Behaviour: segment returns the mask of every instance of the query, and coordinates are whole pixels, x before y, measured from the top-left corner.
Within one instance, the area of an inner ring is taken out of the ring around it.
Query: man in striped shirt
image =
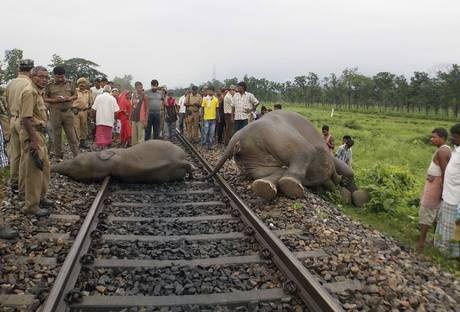
[[[238,92],[234,95],[232,99],[232,103],[234,119],[234,128],[235,132],[243,128],[247,125],[249,120],[249,116],[257,107],[259,103],[257,99],[253,94],[246,91],[247,87],[245,82],[239,82],[237,88]]]

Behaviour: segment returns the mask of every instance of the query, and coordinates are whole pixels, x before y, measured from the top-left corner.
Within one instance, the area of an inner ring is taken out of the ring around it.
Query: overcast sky
[[[313,0],[285,1],[265,0],[261,1],[243,0],[220,1],[214,0],[193,1],[181,0],[156,1],[140,0],[121,1],[55,0],[1,0],[0,5],[2,16],[0,20],[0,50],[19,48],[24,50],[24,57],[34,59],[37,64],[48,64],[52,54],[56,53],[64,58],[83,57],[101,65],[101,69],[111,77],[132,74],[134,79],[147,83],[154,77],[170,87],[182,86],[211,79],[214,65],[216,70],[216,78],[241,77],[246,74],[278,81],[284,81],[311,71],[323,75],[340,71],[347,67],[358,67],[364,74],[374,74],[380,71],[408,74],[416,70],[430,71],[450,63],[460,63],[460,42],[458,35],[460,28],[460,0]]]

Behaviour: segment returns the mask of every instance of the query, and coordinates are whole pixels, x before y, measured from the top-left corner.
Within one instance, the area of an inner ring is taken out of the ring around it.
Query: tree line
[[[460,66],[454,63],[446,70],[437,72],[434,77],[425,72],[414,72],[409,79],[402,75],[398,75],[388,72],[380,72],[372,76],[367,76],[359,72],[357,68],[347,68],[338,75],[333,73],[321,78],[318,74],[311,72],[305,75],[297,76],[292,80],[284,82],[271,81],[264,78],[250,77],[246,75],[243,79],[246,83],[250,92],[256,95],[258,99],[267,102],[303,103],[306,107],[317,105],[326,106],[349,110],[416,113],[458,119],[460,114]],[[237,77],[221,81],[215,80],[200,84],[199,87],[212,86],[218,89],[238,82]],[[182,93],[186,89],[177,89],[177,93]]]
[[[50,71],[56,66],[61,65],[66,69],[66,75],[69,80],[76,81],[79,77],[84,77],[88,79],[92,82],[97,78],[107,78],[107,75],[103,72],[99,70],[99,64],[83,58],[77,57],[66,59],[56,54],[53,54],[50,59],[50,63],[46,65]],[[5,85],[10,80],[16,77],[17,73],[17,65],[20,60],[23,59],[23,50],[19,49],[12,49],[7,51],[6,49],[3,61],[0,61],[0,85]],[[112,80],[114,84],[123,89],[130,90],[134,90],[132,81],[133,79],[132,75],[124,75],[120,77],[115,76]]]
[[[388,72],[380,72],[372,76],[367,76],[359,72],[357,68],[347,68],[339,74],[332,73],[324,77],[312,72],[305,75],[296,76],[291,80],[284,82],[278,82],[245,75],[243,79],[246,83],[250,92],[254,93],[259,100],[270,102],[303,103],[306,107],[317,105],[332,107],[349,110],[415,113],[455,119],[460,119],[460,68],[458,64],[452,64],[449,68],[438,72],[433,76],[425,72],[415,71],[410,78]],[[77,57],[65,59],[58,55],[52,54],[49,66],[50,70],[57,65],[63,65],[66,69],[68,78],[74,80],[84,76],[91,81],[98,77],[107,77],[107,75],[98,69],[99,65],[92,61]],[[23,51],[19,49],[6,50],[4,59],[0,63],[0,85],[4,85],[17,74],[17,62],[23,58]],[[133,90],[133,78],[131,74],[112,78],[113,83],[123,89]],[[235,77],[221,81],[215,80],[197,85],[200,87],[212,85],[216,89],[237,84],[239,80]],[[178,95],[183,94],[187,88],[180,88],[173,90]]]

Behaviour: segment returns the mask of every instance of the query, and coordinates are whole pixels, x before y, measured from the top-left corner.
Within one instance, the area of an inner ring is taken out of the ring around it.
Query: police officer
[[[92,95],[89,89],[89,85],[87,80],[82,77],[77,80],[77,99],[73,103],[72,109],[74,113],[74,127],[76,131],[78,138],[80,142],[80,148],[87,148],[88,146],[86,142],[88,134],[88,111],[92,104]]]
[[[63,158],[61,134],[63,127],[74,158],[78,153],[78,142],[76,132],[74,126],[74,115],[71,109],[72,107],[72,102],[77,99],[75,88],[70,81],[65,79],[65,68],[62,66],[56,66],[53,70],[54,81],[47,85],[45,92],[45,102],[49,103],[50,109],[50,119],[55,156],[59,159]]]
[[[192,91],[186,98],[185,104],[186,106],[186,128],[189,139],[194,143],[196,143],[199,141],[200,125],[199,126],[200,120],[200,111],[202,100],[202,96],[198,92],[198,87],[192,86]]]
[[[40,201],[44,198],[47,191],[50,174],[50,170],[47,146],[45,140],[45,130],[48,120],[47,109],[44,102],[43,96],[43,92],[48,80],[48,72],[45,67],[38,66],[33,68],[31,74],[32,84],[25,89],[24,94],[24,100],[19,111],[21,121],[20,138],[22,149],[22,154],[20,168],[20,174],[24,182],[25,206],[22,213],[43,217],[49,214],[47,209],[40,208]]]
[[[24,99],[23,94],[24,90],[31,85],[30,72],[34,65],[33,59],[19,60],[19,72],[17,78],[11,80],[6,89],[5,95],[7,104],[7,108],[11,117],[10,120],[10,140],[8,145],[10,162],[10,185],[12,193],[17,194],[19,190],[22,194],[23,186],[19,176],[19,169],[21,154],[21,149],[19,137],[20,126],[19,111],[20,108]]]

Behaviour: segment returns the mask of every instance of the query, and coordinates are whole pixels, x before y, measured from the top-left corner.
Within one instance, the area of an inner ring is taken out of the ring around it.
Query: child
[[[333,154],[334,146],[334,140],[332,136],[329,132],[329,126],[327,125],[323,125],[322,129],[322,133],[326,144],[330,152]]]
[[[351,147],[353,146],[354,142],[351,137],[352,136],[346,135],[344,136],[343,137],[342,144],[338,149],[336,153],[335,157],[343,161],[350,167],[352,166],[352,151]]]

